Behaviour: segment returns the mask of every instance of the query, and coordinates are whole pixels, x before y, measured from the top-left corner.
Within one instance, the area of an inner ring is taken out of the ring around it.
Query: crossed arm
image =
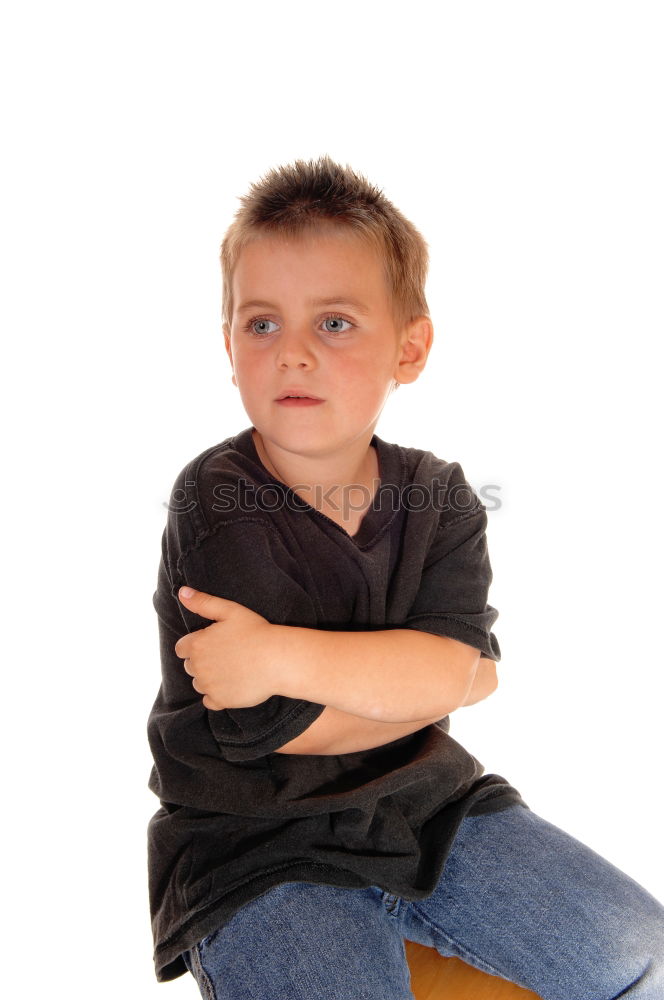
[[[194,689],[203,695],[203,705],[212,710],[256,705],[275,694],[325,705],[324,712],[302,733],[276,752],[302,754],[337,754],[380,746],[425,727],[460,707],[474,703],[488,696],[496,687],[495,661],[480,656],[480,650],[456,640],[411,629],[341,632],[272,624],[251,610],[235,602],[196,591],[189,596],[180,591],[180,600],[190,610],[214,623],[180,638],[174,647],[177,655],[185,658],[184,669],[192,676]]]
[[[393,722],[375,721],[357,716],[326,706],[322,714],[302,733],[296,738],[278,749],[276,753],[326,755],[355,752],[374,748],[415,732],[443,718],[439,714],[422,720],[407,722]],[[495,662],[481,655],[469,692],[459,708],[472,705],[486,698],[495,691],[498,682]]]

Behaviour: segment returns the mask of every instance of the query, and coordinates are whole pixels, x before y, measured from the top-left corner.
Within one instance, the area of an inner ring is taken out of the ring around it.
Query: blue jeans
[[[473,966],[533,990],[546,1000],[662,1000],[664,996],[664,908],[637,883],[590,849],[523,806],[516,804],[501,812],[464,818],[436,890],[424,900],[408,901],[375,887],[352,889],[298,882],[283,883],[241,908],[227,925],[201,941],[183,956],[205,999],[217,1000],[413,1000],[403,939],[434,947],[443,956],[456,956]]]

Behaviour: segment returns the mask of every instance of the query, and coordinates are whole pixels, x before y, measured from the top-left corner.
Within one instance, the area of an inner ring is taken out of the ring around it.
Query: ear
[[[415,381],[424,369],[433,340],[433,326],[431,320],[425,316],[419,316],[404,325],[400,340],[399,356],[394,374],[397,383],[411,383]]]
[[[228,323],[223,323],[222,330],[224,338],[225,348],[231,364],[231,368],[233,369],[233,361],[231,344],[230,329]],[[233,384],[237,386],[235,375],[233,370],[232,380]]]

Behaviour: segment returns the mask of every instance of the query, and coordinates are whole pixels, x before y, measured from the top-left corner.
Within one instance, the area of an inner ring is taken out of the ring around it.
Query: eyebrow
[[[369,309],[364,302],[341,295],[317,299],[309,299],[306,305],[313,306],[348,306],[365,315],[369,313]],[[278,308],[274,304],[263,300],[252,300],[243,303],[239,306],[237,311],[241,312],[251,308],[272,309]]]

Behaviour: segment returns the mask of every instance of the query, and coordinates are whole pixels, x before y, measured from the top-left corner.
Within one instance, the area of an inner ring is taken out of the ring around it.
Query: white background
[[[502,686],[485,704],[456,713],[452,731],[485,765],[515,783],[532,809],[589,844],[664,900],[661,854],[662,547],[659,341],[662,337],[663,196],[661,6],[642,2],[347,3],[115,2],[9,3],[0,26],[3,93],[2,271],[6,288],[4,316],[5,538],[5,704],[3,716],[5,830],[11,837],[4,853],[5,968],[36,996],[66,979],[71,997],[197,996],[190,976],[160,987],[153,976],[147,894],[144,828],[159,804],[146,787],[151,763],[144,726],[159,683],[157,625],[152,603],[166,503],[176,472],[198,452],[247,426],[220,337],[218,247],[241,194],[271,166],[324,153],[365,173],[422,231],[432,250],[428,293],[436,340],[425,374],[390,398],[377,429],[379,436],[459,461],[475,489],[495,485],[502,504],[488,515]]]

